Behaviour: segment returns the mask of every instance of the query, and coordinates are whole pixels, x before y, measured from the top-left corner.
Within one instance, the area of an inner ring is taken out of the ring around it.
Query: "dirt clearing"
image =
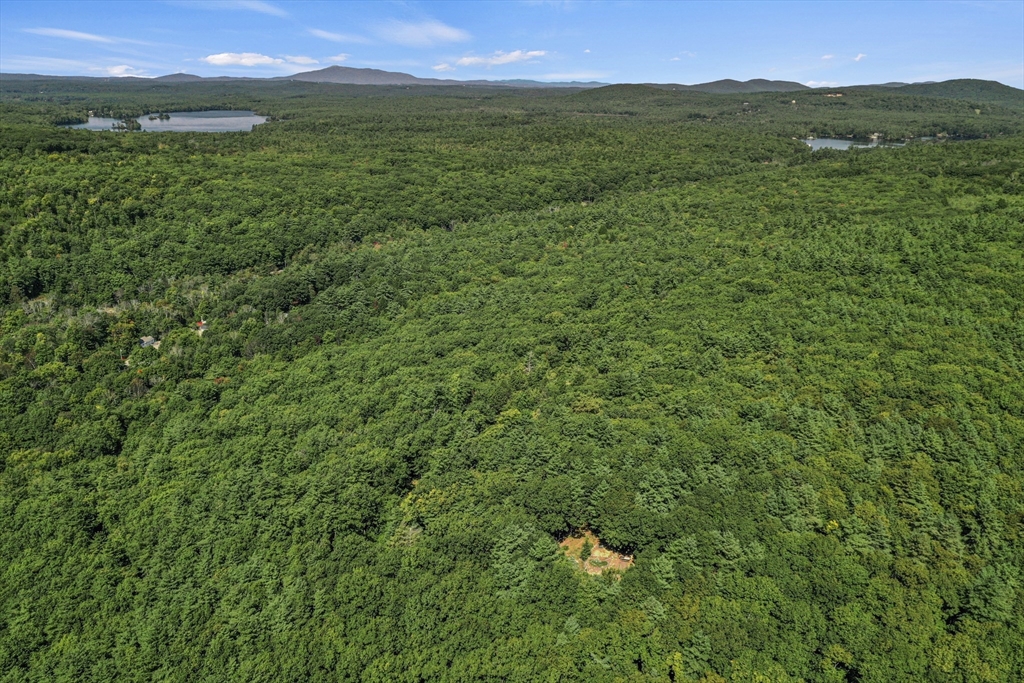
[[[568,537],[559,544],[563,551],[576,565],[580,569],[591,575],[598,575],[605,571],[610,569],[623,572],[633,566],[634,560],[632,555],[615,552],[603,546],[598,538],[591,531],[584,531]]]

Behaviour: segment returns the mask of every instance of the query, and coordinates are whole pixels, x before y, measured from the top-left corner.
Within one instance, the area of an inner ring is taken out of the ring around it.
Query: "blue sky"
[[[973,77],[994,80],[1024,88],[1024,5],[1023,1],[895,2],[321,2],[259,0],[91,2],[0,0],[0,71],[65,75],[123,75],[154,76],[182,71],[199,75],[278,76],[337,64],[402,71],[422,77],[696,83],[723,78],[770,78],[816,85],[838,85]]]

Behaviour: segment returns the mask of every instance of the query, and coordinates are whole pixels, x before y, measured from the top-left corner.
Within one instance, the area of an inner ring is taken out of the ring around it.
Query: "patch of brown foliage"
[[[576,565],[580,569],[591,575],[598,575],[607,570],[614,570],[623,572],[633,566],[634,560],[631,555],[624,555],[603,546],[598,538],[588,529],[566,538],[559,544],[563,551]],[[584,545],[588,540],[592,549],[589,556],[585,561],[580,557]]]

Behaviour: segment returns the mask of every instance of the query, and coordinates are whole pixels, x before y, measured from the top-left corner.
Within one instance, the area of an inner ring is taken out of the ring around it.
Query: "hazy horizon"
[[[757,78],[792,81],[813,87],[976,78],[1024,89],[1024,2],[632,3],[608,2],[370,3],[268,2],[249,0],[147,2],[119,5],[117,13],[96,2],[31,2],[7,0],[0,5],[0,72],[63,76],[157,76],[183,72],[203,76],[274,78],[336,65],[404,72],[418,77],[463,80],[506,80],[698,83],[730,78],[741,81]]]

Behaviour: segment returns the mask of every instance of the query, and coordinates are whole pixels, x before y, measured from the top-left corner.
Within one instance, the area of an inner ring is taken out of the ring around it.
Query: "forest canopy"
[[[1024,133],[1020,108],[976,99],[865,90],[716,95],[626,85],[579,91],[232,83],[0,82],[0,681],[427,681],[1015,681],[1024,678]],[[58,128],[94,112],[117,117],[212,109],[252,109],[272,119],[248,133],[112,133]],[[914,140],[902,148],[812,152],[800,137],[873,135]],[[580,572],[589,557],[620,570]]]

